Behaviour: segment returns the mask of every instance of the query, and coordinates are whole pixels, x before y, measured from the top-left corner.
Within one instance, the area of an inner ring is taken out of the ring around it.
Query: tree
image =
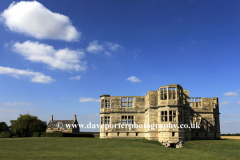
[[[5,123],[7,122],[0,122],[0,133],[3,131],[9,131],[9,128],[7,124]]]
[[[11,121],[11,128],[13,133],[20,137],[32,136],[33,132],[45,132],[47,127],[46,121],[39,120],[37,116],[33,116],[28,114],[22,115],[20,113],[20,115],[17,120]]]

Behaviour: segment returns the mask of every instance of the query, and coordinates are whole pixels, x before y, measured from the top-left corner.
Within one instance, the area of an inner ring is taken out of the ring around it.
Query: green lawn
[[[109,139],[89,138],[67,137],[34,137],[30,138],[0,138],[0,159],[74,159],[72,158],[81,159],[150,159],[199,159],[203,160],[212,159],[240,159],[240,140],[198,140],[185,142],[184,147],[180,149],[172,148],[166,148],[156,141],[151,141],[143,139]]]

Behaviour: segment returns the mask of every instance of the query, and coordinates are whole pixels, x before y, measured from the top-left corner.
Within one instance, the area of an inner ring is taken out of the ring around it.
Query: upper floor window
[[[128,98],[128,107],[132,107],[133,102],[133,98]]]
[[[177,88],[177,100],[180,100],[181,96],[182,97],[181,93],[181,89]]]
[[[101,99],[101,108],[110,108],[110,99]]]
[[[127,107],[127,98],[122,98],[122,107]]]
[[[121,103],[122,107],[132,107],[133,105],[133,98],[122,98],[122,99]]]
[[[162,100],[166,100],[167,98],[167,88],[160,88],[160,99]]]
[[[169,95],[169,99],[175,99],[176,95],[175,88],[169,87],[169,92],[168,90]]]
[[[110,108],[110,99],[105,99],[105,108]]]

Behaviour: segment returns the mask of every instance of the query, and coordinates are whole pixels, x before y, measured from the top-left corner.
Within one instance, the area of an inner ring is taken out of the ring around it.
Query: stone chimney
[[[74,121],[76,121],[77,120],[76,115],[75,113],[74,117]]]
[[[51,115],[51,121],[53,121],[53,115]]]

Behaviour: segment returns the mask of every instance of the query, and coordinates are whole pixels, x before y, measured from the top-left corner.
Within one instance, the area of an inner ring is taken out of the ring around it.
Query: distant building
[[[77,119],[75,114],[74,116],[74,120],[53,120],[53,116],[52,114],[50,122],[48,124],[48,128],[47,126],[46,132],[61,131],[61,132],[70,133],[78,133],[80,132]],[[67,127],[67,125],[69,125],[72,127]]]
[[[180,148],[185,141],[200,139],[220,139],[219,106],[218,98],[189,97],[189,91],[176,84],[171,84],[166,86],[162,86],[156,91],[149,91],[146,96],[116,96],[104,95],[100,96],[101,100],[100,109],[100,120],[101,124],[108,124],[113,126],[119,124],[126,127],[121,128],[115,127],[106,129],[104,128],[100,128],[100,138],[145,138],[151,140],[157,140],[167,147],[174,146]],[[147,128],[141,127],[129,129],[129,125],[134,124],[157,125],[168,125],[170,124],[178,126],[175,128]],[[188,128],[192,125],[197,123],[200,124],[200,128]],[[184,125],[190,126],[186,128],[178,128]]]

